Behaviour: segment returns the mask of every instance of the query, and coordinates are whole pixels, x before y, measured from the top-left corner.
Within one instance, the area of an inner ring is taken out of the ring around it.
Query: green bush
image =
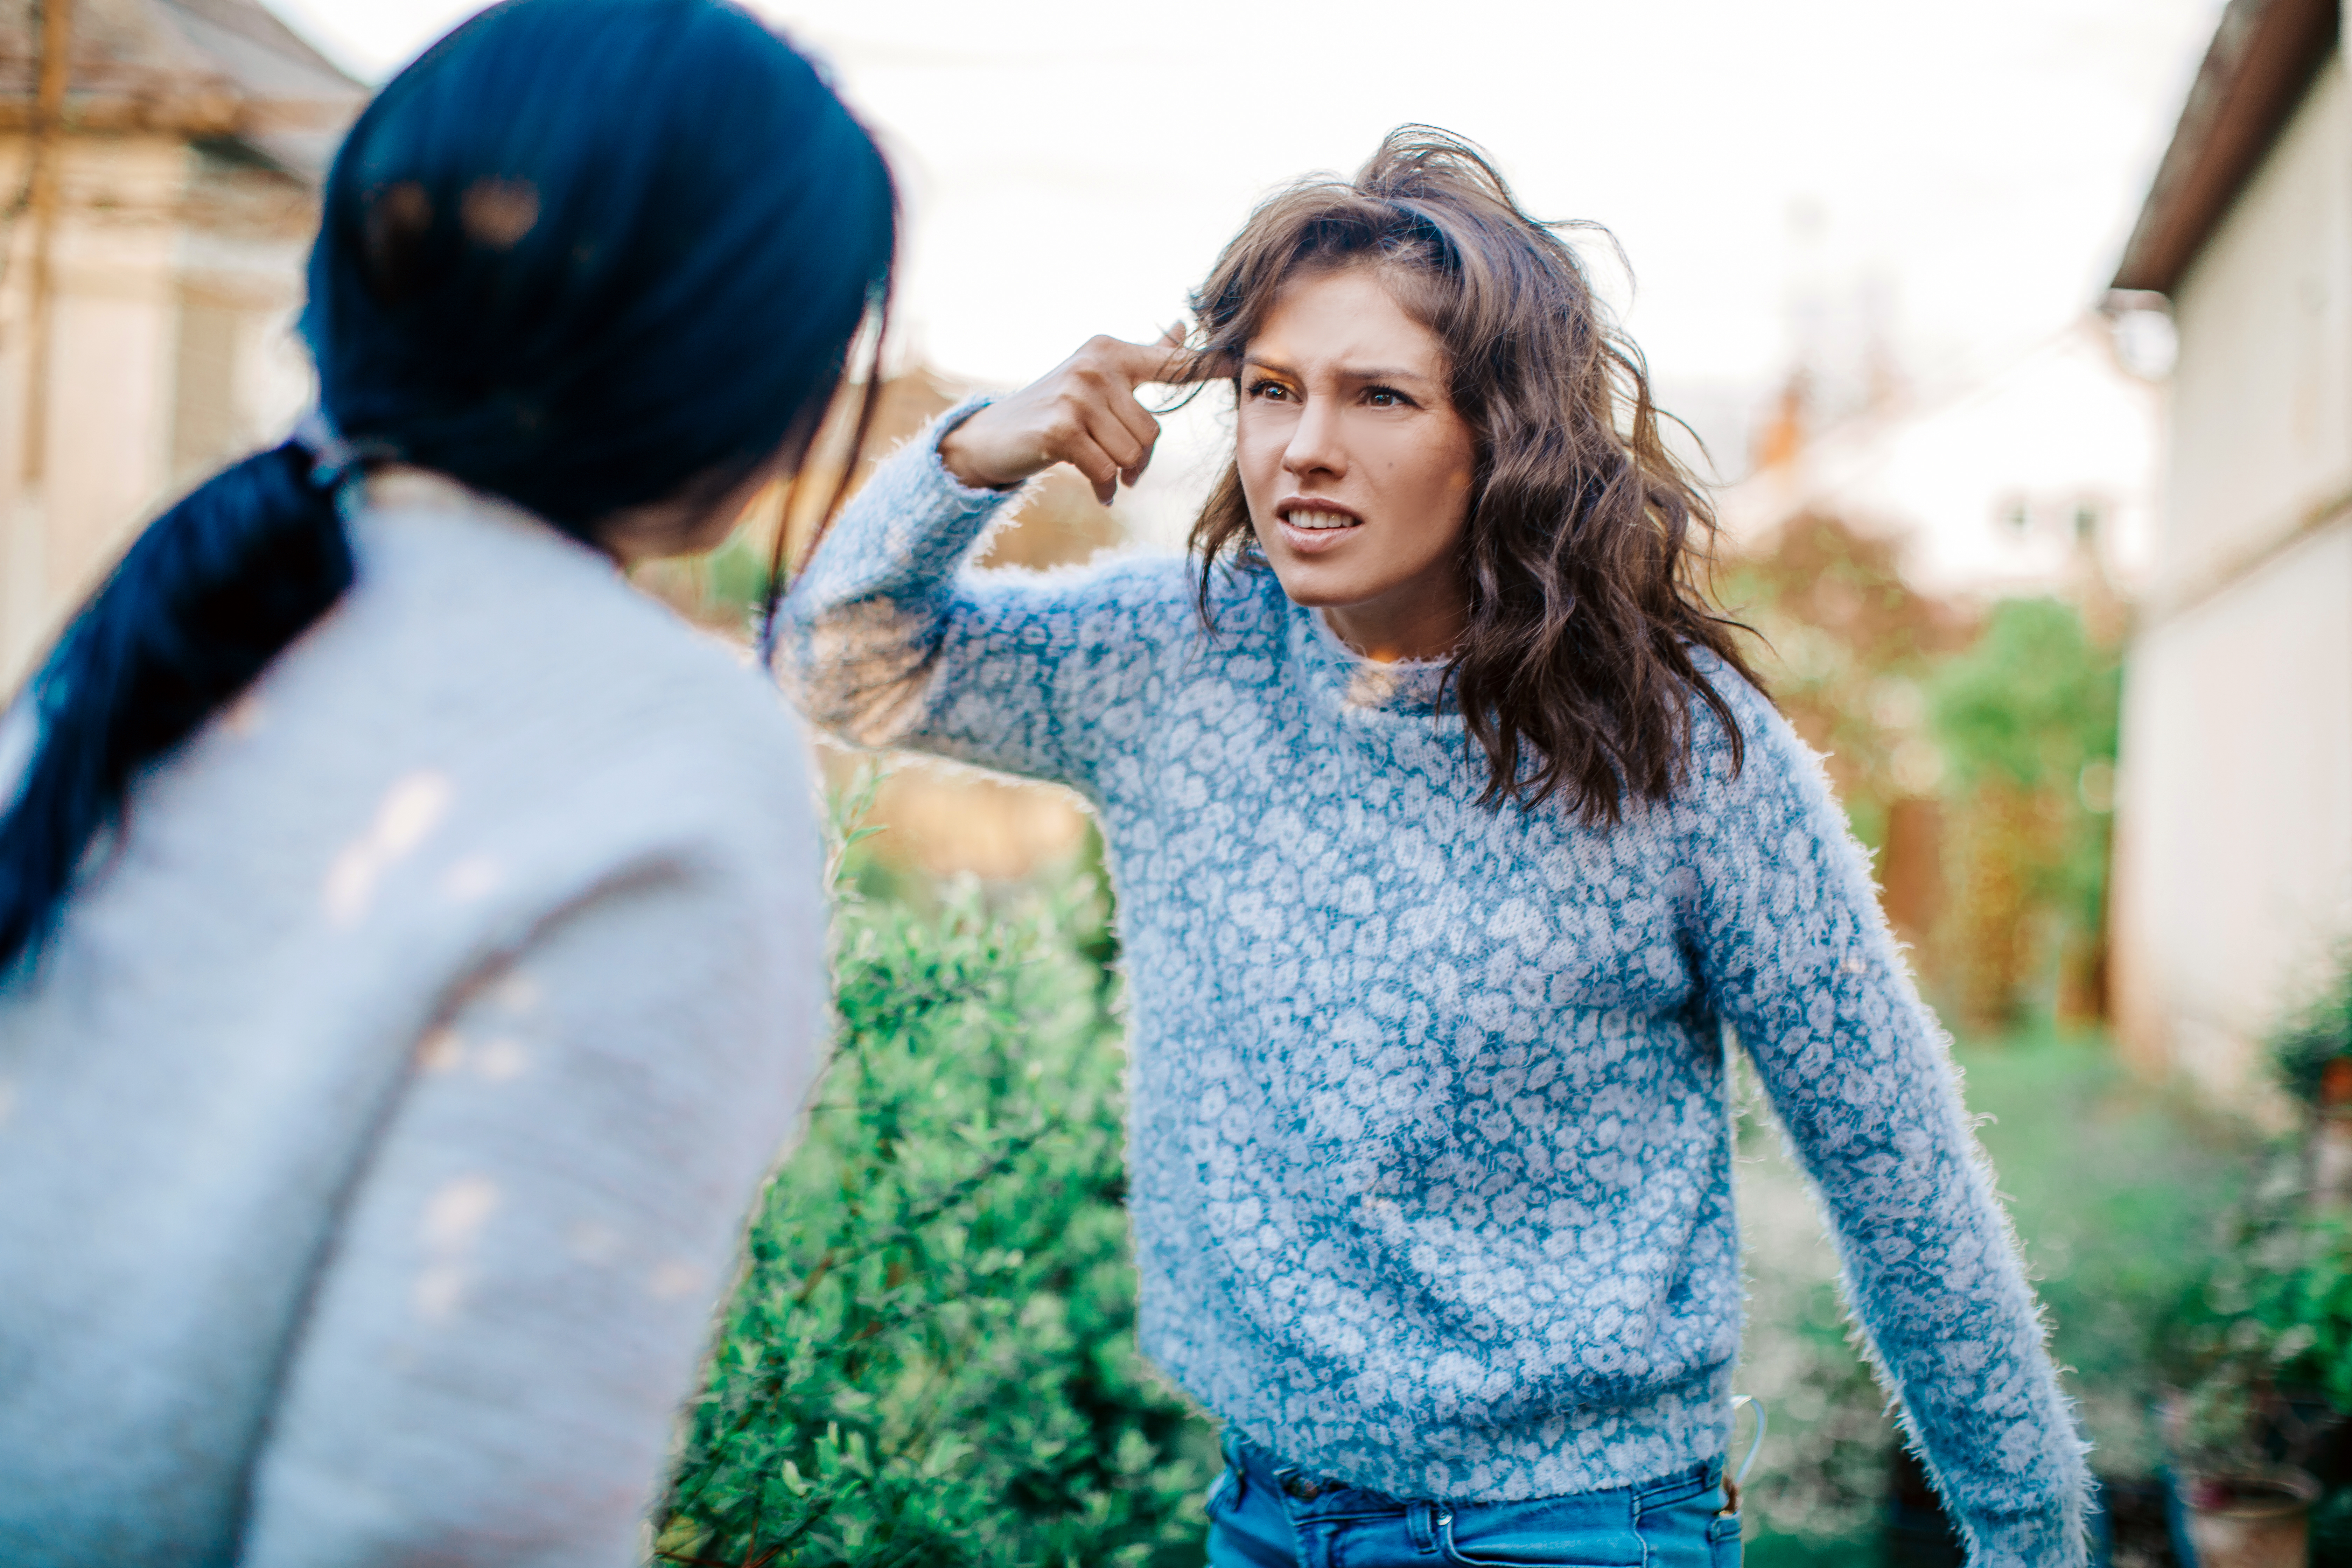
[[[1777,533],[1769,554],[1741,556],[1722,575],[1723,600],[1760,637],[1757,665],[1781,711],[1824,762],[1855,836],[1880,858],[1891,918],[1908,942],[1927,993],[1962,1028],[1987,1037],[2053,1016],[2081,1022],[2103,1016],[2104,910],[2120,692],[2120,662],[2072,605],[2054,598],[2002,599],[1987,607],[1923,595],[1903,579],[1895,545],[1832,518],[1798,518]]]
[[[815,1102],[805,1143],[766,1189],[750,1233],[746,1272],[733,1299],[657,1526],[657,1555],[667,1562],[824,1566],[1199,1563],[1202,1498],[1218,1466],[1213,1431],[1142,1363],[1134,1344],[1134,1278],[1123,1199],[1122,1068],[1116,993],[1103,968],[1105,908],[1091,881],[1011,910],[990,910],[972,893],[920,911],[904,901],[844,900],[836,921],[837,1055]]]
[[[2352,1101],[2352,951],[2347,951],[2326,989],[2278,1031],[2271,1042],[2272,1058],[2281,1082],[2288,1093],[2308,1109]]]
[[[2104,821],[2117,745],[2121,671],[2116,655],[2092,643],[2075,609],[2061,601],[2044,598],[1998,601],[1977,644],[1937,671],[1932,694],[1936,728],[1955,784],[1963,794],[2000,784],[2026,794],[2052,821],[2047,844],[2032,844],[2021,866],[2037,902],[2050,904],[2079,930],[2095,931],[2103,920],[2108,839]]]
[[[2304,1212],[2296,1194],[2291,1203],[2256,1205],[2246,1213],[2233,1248],[2215,1262],[2184,1306],[2176,1328],[2176,1352],[2189,1372],[2184,1437],[2194,1451],[2180,1456],[2194,1464],[2221,1467],[2281,1460],[2300,1466],[2310,1462],[2309,1418],[2289,1408],[2296,1396],[2319,1402],[2338,1420],[2352,1416],[2352,1222],[2341,1214]]]
[[[2078,612],[2063,602],[2044,598],[1998,601],[1974,646],[1937,670],[1930,688],[1936,733],[1947,764],[1944,871],[1954,895],[1937,933],[1942,984],[1965,1025],[1982,1032],[2016,1026],[2036,1016],[2099,1015],[2113,786],[2120,692],[2119,660],[2089,638]]]

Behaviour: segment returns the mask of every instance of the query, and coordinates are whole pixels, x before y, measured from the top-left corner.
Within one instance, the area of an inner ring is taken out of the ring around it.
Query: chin
[[[1292,563],[1273,562],[1270,557],[1270,564],[1286,596],[1294,603],[1303,607],[1318,609],[1343,608],[1360,602],[1368,596],[1355,585],[1335,582],[1328,575]]]

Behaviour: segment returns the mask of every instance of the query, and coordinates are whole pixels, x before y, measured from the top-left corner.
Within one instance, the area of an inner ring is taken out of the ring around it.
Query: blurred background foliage
[[[908,882],[854,844],[836,879],[837,1053],[814,1103],[804,1144],[766,1188],[751,1229],[745,1274],[732,1299],[656,1529],[660,1561],[743,1565],[1197,1564],[1201,1501],[1219,1465],[1214,1434],[1139,1358],[1134,1342],[1135,1284],[1124,1205],[1122,1053],[1106,896],[1084,868],[990,901],[974,884],[943,892]]]
[[[1956,1050],[1968,1096],[2051,1328],[2051,1350],[2094,1447],[2093,1466],[2104,1477],[2126,1480],[2150,1476],[2165,1459],[2157,1411],[2173,1360],[2170,1347],[2217,1258],[2263,1141],[2245,1122],[2206,1108],[2177,1089],[2153,1087],[2121,1068],[2101,1033],[2042,1026],[1959,1042]],[[1893,1500],[1905,1489],[1894,1422],[1851,1337],[1836,1285],[1836,1264],[1804,1176],[1789,1157],[1751,1074],[1741,1073],[1738,1186],[1749,1289],[1749,1321],[1737,1386],[1767,1404],[1772,1425],[1751,1482],[1750,1568],[1874,1562],[1954,1562],[1912,1542],[1906,1557],[1888,1541]]]
[[[2105,1016],[2105,909],[2120,688],[2120,621],[2096,582],[2075,599],[2015,597],[1981,605],[1933,599],[1909,587],[1898,570],[1896,546],[1830,518],[1806,517],[1780,530],[1768,551],[1731,562],[1717,585],[1723,599],[1759,637],[1759,666],[1784,712],[1825,761],[1858,837],[1874,855],[1888,911],[1931,998],[1955,1025],[1976,1036],[2014,1030],[2050,1017],[2084,1025]]]

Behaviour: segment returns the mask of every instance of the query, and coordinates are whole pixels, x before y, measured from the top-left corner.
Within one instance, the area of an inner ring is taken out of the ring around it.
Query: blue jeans
[[[1244,1442],[1228,1446],[1229,1467],[1208,1496],[1210,1568],[1439,1568],[1443,1565],[1494,1565],[1497,1568],[1738,1568],[1740,1516],[1728,1510],[1719,1459],[1634,1486],[1517,1502],[1490,1503],[1409,1500],[1307,1478]]]

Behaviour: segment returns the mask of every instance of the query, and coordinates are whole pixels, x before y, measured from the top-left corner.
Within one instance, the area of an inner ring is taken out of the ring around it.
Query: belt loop
[[[1436,1506],[1428,1500],[1417,1500],[1408,1503],[1406,1510],[1406,1520],[1409,1534],[1416,1552],[1423,1554],[1434,1554],[1437,1549],[1433,1520]]]

